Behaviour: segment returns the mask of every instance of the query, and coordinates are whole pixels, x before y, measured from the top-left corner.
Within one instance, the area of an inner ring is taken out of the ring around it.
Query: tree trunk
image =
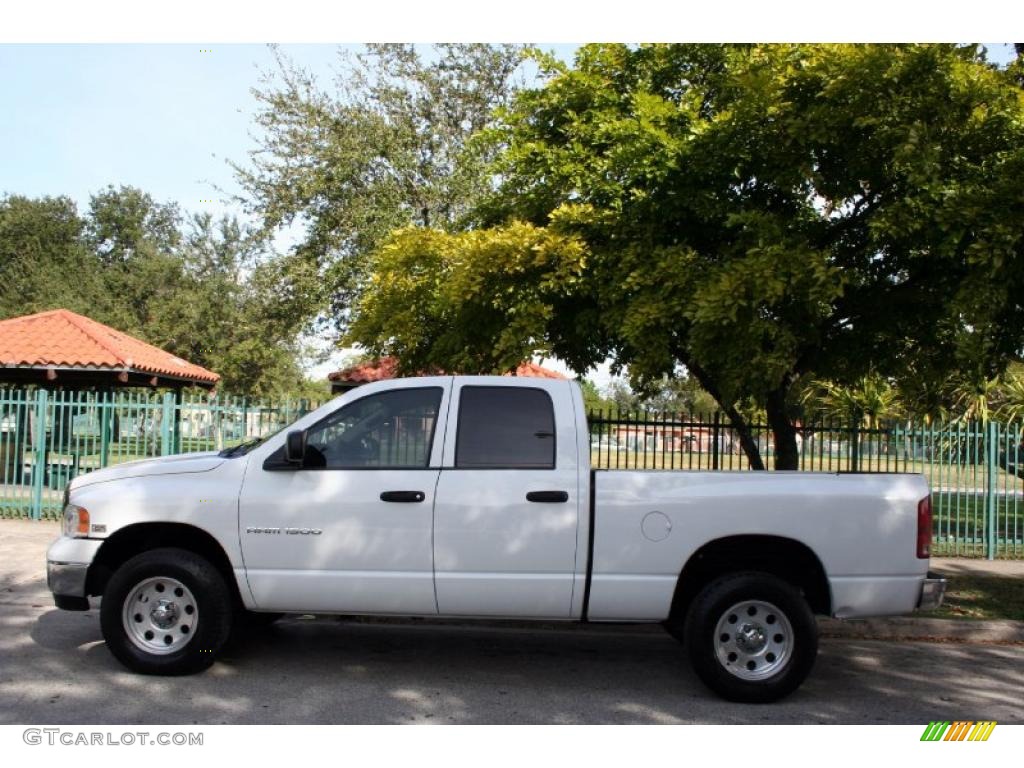
[[[786,407],[787,381],[777,389],[769,393],[766,400],[766,410],[768,422],[773,434],[775,453],[774,465],[776,470],[799,470],[799,450],[797,442],[797,431],[790,419]]]
[[[733,405],[727,406],[722,406],[723,410],[730,421],[731,426],[738,434],[741,446],[751,465],[751,469],[763,471],[766,467],[760,454],[758,445],[753,436],[750,426]]]
[[[730,427],[736,431],[739,437],[741,446],[753,470],[764,470],[765,466],[755,439],[748,423],[731,402],[724,402],[720,392],[706,372],[702,368],[687,361],[683,362],[690,373],[696,378],[701,387],[713,397],[730,421]]]

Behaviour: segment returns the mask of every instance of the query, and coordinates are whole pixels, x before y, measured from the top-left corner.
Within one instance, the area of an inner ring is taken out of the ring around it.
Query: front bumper
[[[55,605],[59,608],[70,610],[87,610],[89,606],[86,588],[89,567],[96,553],[103,542],[99,540],[72,538],[62,536],[52,543],[47,554],[47,584],[54,597]]]
[[[47,562],[47,584],[53,595],[56,607],[66,610],[88,610],[89,606],[88,599],[86,595],[86,582],[89,568],[88,564]]]
[[[939,608],[943,601],[947,583],[946,579],[933,572],[929,572],[927,576],[922,583],[917,608],[919,610],[933,610]]]

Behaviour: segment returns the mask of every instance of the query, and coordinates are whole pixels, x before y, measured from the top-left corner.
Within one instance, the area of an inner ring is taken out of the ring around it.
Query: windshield
[[[248,440],[234,446],[219,451],[218,456],[229,458],[243,456],[266,441],[278,434],[285,429],[291,426],[291,422],[282,426],[273,432],[264,436]]]

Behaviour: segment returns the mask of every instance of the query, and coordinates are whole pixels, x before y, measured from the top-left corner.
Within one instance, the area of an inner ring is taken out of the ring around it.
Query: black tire
[[[727,700],[751,703],[769,703],[783,698],[798,688],[810,673],[817,655],[818,635],[816,620],[806,600],[794,586],[770,574],[758,572],[740,572],[721,577],[707,585],[696,597],[689,608],[684,627],[685,644],[694,671],[710,689]],[[769,636],[781,643],[778,658],[770,652],[775,646],[758,648]],[[741,620],[729,609],[749,602]],[[775,610],[757,612],[759,605],[772,606]],[[765,675],[757,679],[743,679],[744,676]],[[739,638],[744,628],[752,634]],[[719,634],[719,621],[726,631]],[[730,649],[744,654],[740,659]],[[754,614],[746,615],[753,608]]]
[[[199,672],[211,666],[230,634],[234,609],[231,592],[218,570],[204,558],[189,551],[175,548],[162,548],[145,552],[130,559],[116,570],[105,589],[100,608],[101,629],[108,647],[113,655],[130,670],[143,674],[166,675],[185,675]],[[195,629],[184,641],[184,646],[168,653],[150,653],[130,637],[125,627],[125,604],[139,585],[149,580],[172,579],[188,589],[195,602]]]

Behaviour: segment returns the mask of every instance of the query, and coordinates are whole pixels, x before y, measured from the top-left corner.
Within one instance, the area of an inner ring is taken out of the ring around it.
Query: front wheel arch
[[[141,553],[164,547],[171,547],[191,552],[207,560],[220,574],[231,591],[236,609],[241,610],[244,606],[234,569],[224,548],[214,536],[202,528],[186,523],[153,522],[132,524],[119,529],[110,535],[100,547],[89,569],[86,584],[86,595],[102,596],[111,577],[121,565]]]

